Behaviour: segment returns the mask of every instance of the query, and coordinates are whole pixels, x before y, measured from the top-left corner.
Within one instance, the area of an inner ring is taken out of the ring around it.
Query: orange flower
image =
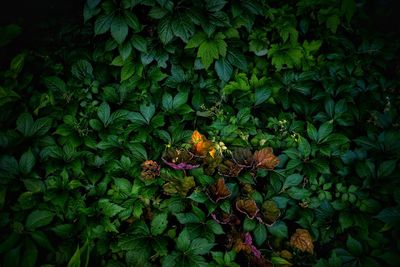
[[[279,163],[279,158],[274,155],[273,152],[272,148],[268,147],[255,152],[254,155],[255,166],[258,168],[268,169],[271,170],[275,168]]]
[[[303,252],[307,252],[311,254],[313,254],[313,248],[314,250],[313,242],[312,238],[308,230],[304,229],[296,229],[296,232],[291,236],[290,241],[290,245],[294,248],[298,249]]]
[[[192,143],[195,144],[196,144],[204,140],[206,138],[196,130],[195,130],[192,135],[191,140]]]
[[[199,131],[195,130],[192,135],[191,140],[193,153],[198,156],[205,157],[208,153],[213,159],[214,157],[216,152],[212,142],[206,139],[206,137],[198,132]]]

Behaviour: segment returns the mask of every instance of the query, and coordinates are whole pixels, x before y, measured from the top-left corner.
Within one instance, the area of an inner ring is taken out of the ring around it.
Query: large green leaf
[[[128,34],[128,25],[123,17],[119,16],[117,16],[112,19],[111,30],[111,34],[114,39],[118,44],[122,44],[125,40]]]
[[[26,220],[25,226],[29,229],[31,230],[35,230],[37,228],[45,226],[49,224],[53,219],[54,215],[52,212],[44,210],[35,210],[29,214]]]

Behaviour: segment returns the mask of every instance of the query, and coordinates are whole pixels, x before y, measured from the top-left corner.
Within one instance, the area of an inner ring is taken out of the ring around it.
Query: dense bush
[[[399,262],[400,189],[398,176],[400,147],[399,114],[399,39],[379,17],[379,10],[390,12],[384,1],[373,4],[351,0],[249,1],[125,0],[88,0],[80,10],[84,20],[51,20],[34,26],[11,21],[0,28],[0,47],[15,54],[2,53],[0,92],[0,234],[1,266],[223,266],[397,266]],[[41,34],[26,33],[26,28],[35,30]]]

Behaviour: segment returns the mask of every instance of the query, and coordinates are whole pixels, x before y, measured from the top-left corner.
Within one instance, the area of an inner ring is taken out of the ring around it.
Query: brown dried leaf
[[[255,152],[254,155],[255,166],[258,168],[268,169],[271,170],[275,168],[279,163],[279,158],[274,155],[273,152],[272,148],[268,147]]]
[[[296,232],[291,236],[290,241],[290,245],[294,248],[298,249],[303,252],[307,252],[313,255],[313,251],[314,247],[312,238],[308,230],[304,229],[296,229]]]

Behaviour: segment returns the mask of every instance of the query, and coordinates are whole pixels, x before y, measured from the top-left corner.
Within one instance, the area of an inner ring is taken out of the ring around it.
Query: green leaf
[[[229,49],[229,50],[227,53],[227,58],[230,63],[234,66],[242,70],[243,71],[247,72],[247,66],[248,64],[245,57],[243,53],[238,51],[238,50],[233,49]]]
[[[190,247],[190,242],[191,244],[189,233],[187,229],[185,228],[180,234],[177,239],[176,243],[177,249],[183,252],[187,251]]]
[[[390,208],[386,208],[383,210],[377,215],[374,217],[386,223],[393,225],[399,225],[400,223],[400,208],[396,207],[388,207]]]
[[[261,104],[268,100],[271,97],[272,93],[272,89],[270,88],[263,87],[259,87],[255,89],[255,101],[254,105],[256,106]]]
[[[307,133],[310,139],[316,142],[317,140],[318,142],[318,133],[315,127],[315,126],[310,123],[307,123]]]
[[[180,92],[174,97],[173,102],[173,109],[177,110],[179,108],[185,104],[187,104],[186,103],[188,99],[188,92]]]
[[[159,213],[161,214],[157,214],[153,219],[151,223],[151,233],[154,235],[159,235],[163,233],[167,227],[168,223],[167,216],[168,218],[168,214],[166,213]]]
[[[223,0],[208,0],[206,5],[206,9],[210,12],[216,12],[221,10],[227,3],[227,1]]]
[[[30,148],[29,150],[24,153],[21,157],[19,163],[19,168],[21,172],[21,173],[26,174],[30,173],[32,170],[36,162],[35,156],[34,155],[31,150]]]
[[[157,28],[158,30],[159,37],[162,43],[166,44],[170,42],[173,38],[174,37],[173,28],[170,21],[169,17],[165,17],[160,20],[160,21]]]
[[[267,232],[266,228],[264,224],[259,223],[255,228],[253,231],[254,238],[257,245],[258,246],[262,246],[262,244],[266,241],[267,237]]]
[[[38,256],[38,250],[36,246],[32,240],[30,239],[26,239],[25,241],[24,250],[21,258],[21,262],[22,266],[31,267],[37,266],[36,265],[36,264]]]
[[[336,33],[338,27],[340,23],[340,17],[336,14],[329,16],[326,22],[327,27],[331,30],[332,33]]]
[[[202,42],[199,48],[197,55],[201,60],[206,70],[207,69],[208,69],[214,60],[219,58],[219,46],[217,42],[213,40],[208,40],[203,42]]]
[[[45,77],[43,80],[44,83],[47,88],[55,92],[59,92],[63,93],[66,92],[67,88],[65,82],[58,77],[54,76],[49,76],[51,77]]]
[[[53,219],[54,215],[52,212],[44,210],[35,210],[29,214],[26,220],[25,226],[30,230],[34,230],[37,228],[45,226],[49,224]]]
[[[309,143],[304,137],[300,136],[299,137],[298,142],[299,146],[298,147],[299,152],[301,153],[304,158],[308,158],[310,156],[311,152],[311,147]]]
[[[296,186],[300,184],[303,180],[303,176],[299,174],[292,174],[286,178],[282,188],[282,190],[284,190],[290,187]]]
[[[67,267],[87,267],[89,263],[89,254],[90,252],[88,246],[88,240],[87,240],[82,247],[81,249],[78,243],[78,245],[76,250],[72,257],[70,259],[67,265]]]
[[[207,35],[203,32],[198,32],[190,39],[185,47],[187,49],[199,47],[201,44],[207,40]]]
[[[125,40],[128,34],[128,26],[123,17],[117,16],[113,18],[111,26],[111,34],[114,39],[118,44],[122,44]]]
[[[206,223],[208,227],[214,234],[219,235],[223,234],[225,233],[221,225],[216,222],[217,221],[212,220],[208,220]]]
[[[324,123],[320,126],[320,127],[318,131],[318,140],[319,142],[323,140],[331,134],[333,130],[333,123],[329,121],[328,121]]]
[[[286,225],[283,221],[279,221],[272,225],[273,226],[268,227],[269,232],[274,236],[280,238],[287,238],[288,236],[288,229]]]
[[[292,187],[287,192],[290,197],[297,200],[302,200],[310,196],[312,194],[306,189],[302,188]]]
[[[113,16],[108,14],[102,14],[97,18],[95,22],[94,29],[95,35],[100,35],[105,33],[109,30],[110,30],[112,22],[113,22]]]
[[[97,111],[97,114],[99,118],[103,123],[104,126],[107,126],[109,124],[110,114],[110,107],[107,102],[103,102],[99,107]]]
[[[380,177],[387,177],[391,175],[394,171],[396,169],[397,161],[398,160],[387,160],[389,161],[384,161],[384,162],[380,164],[377,172],[377,176]]]
[[[200,191],[201,192],[197,191],[194,191],[188,198],[198,203],[203,203],[207,201],[208,199],[207,195],[204,193]],[[169,142],[171,142],[167,140],[167,144]]]
[[[152,104],[147,105],[143,104],[140,107],[141,114],[142,114],[145,119],[147,123],[148,124],[149,124],[151,120],[155,113],[155,106]]]
[[[133,61],[128,59],[124,64],[122,68],[121,67],[121,72],[120,76],[121,82],[122,82],[129,79],[130,78],[135,74],[135,65]]]
[[[20,96],[12,90],[7,88],[0,86],[0,107],[7,103],[11,102],[15,102],[16,100],[20,98]]]
[[[37,119],[34,123],[32,129],[32,134],[36,136],[42,136],[46,134],[48,132],[52,125],[52,119],[48,117],[44,117],[44,118]]]
[[[201,238],[196,238],[191,242],[189,250],[192,253],[198,255],[202,255],[207,254],[210,250],[215,244],[214,243],[210,243],[207,239]]]
[[[342,0],[341,10],[345,15],[348,22],[350,22],[351,19],[356,9],[356,5],[355,0]]]
[[[283,258],[277,256],[273,256],[272,258],[271,256],[271,261],[273,264],[282,265],[293,265],[290,262]]]
[[[226,58],[222,58],[218,60],[216,60],[215,65],[215,70],[220,79],[226,82],[228,82],[233,72],[233,70],[232,66]]]
[[[162,104],[163,108],[167,111],[169,111],[173,109],[173,99],[172,95],[171,95],[168,93],[164,93],[164,94],[162,98]]]
[[[109,217],[113,217],[119,213],[124,210],[124,208],[114,203],[112,203],[107,199],[101,199],[98,201],[98,205],[99,207],[102,211],[105,216]]]
[[[135,31],[133,32],[139,32],[141,29],[139,21],[135,14],[132,12],[127,11],[125,12],[124,13],[124,20],[129,27]]]
[[[31,136],[33,134],[32,131],[33,126],[34,122],[32,116],[28,113],[22,113],[18,118],[16,122],[17,126],[17,130],[22,133],[25,137]]]
[[[257,224],[256,220],[253,220],[246,217],[243,223],[243,229],[245,232],[249,232],[254,230]]]
[[[195,28],[193,23],[189,15],[186,13],[178,12],[174,18],[171,23],[174,35],[179,37],[186,43],[187,43],[189,38],[192,36],[195,31]]]
[[[356,256],[360,256],[362,254],[363,250],[361,243],[353,238],[350,234],[346,242],[347,249],[352,253],[352,255]]]
[[[147,40],[143,37],[139,35],[133,35],[130,41],[133,47],[139,51],[142,52],[147,52]]]
[[[174,215],[176,216],[176,217],[179,222],[179,223],[183,224],[194,223],[200,223],[201,221],[195,214],[191,213],[178,213]]]

